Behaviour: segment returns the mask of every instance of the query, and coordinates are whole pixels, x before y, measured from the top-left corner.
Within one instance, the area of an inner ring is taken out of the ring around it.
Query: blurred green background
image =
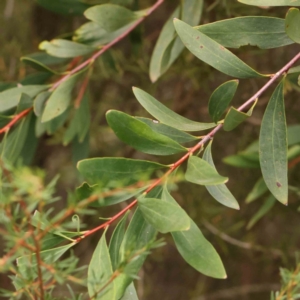
[[[241,207],[240,211],[235,211],[225,207],[214,201],[204,188],[187,183],[179,184],[174,196],[201,228],[205,236],[217,249],[222,259],[228,275],[227,280],[216,280],[201,275],[185,263],[178,253],[170,237],[166,236],[167,245],[153,252],[147,260],[140,274],[141,279],[135,283],[141,300],[160,299],[168,300],[253,299],[270,299],[270,291],[280,287],[279,266],[293,268],[295,263],[294,253],[299,247],[299,200],[291,194],[288,208],[277,202],[272,210],[250,230],[246,230],[246,225],[262,204],[263,198],[249,205],[245,204],[245,198],[260,175],[257,169],[239,169],[223,164],[222,159],[245,148],[258,137],[261,118],[267,102],[272,92],[272,88],[261,97],[252,118],[232,132],[220,131],[214,140],[213,149],[214,160],[220,173],[230,178],[228,186],[236,197]],[[108,109],[117,109],[133,115],[148,116],[133,97],[131,86],[137,86],[148,92],[178,113],[194,120],[209,121],[207,105],[210,94],[219,84],[230,79],[196,59],[186,50],[166,74],[154,84],[150,82],[148,72],[149,63],[155,42],[164,23],[179,1],[173,0],[167,1],[127,38],[115,46],[97,61],[90,83],[92,122],[90,130],[90,157],[119,156],[157,160],[149,155],[140,153],[120,142],[106,124],[105,113]],[[29,72],[19,60],[21,56],[37,51],[40,42],[73,31],[86,21],[83,17],[77,17],[57,15],[40,7],[32,0],[1,0],[0,8],[0,81],[19,81]],[[80,179],[75,167],[71,160],[70,147],[64,147],[59,142],[61,133],[57,132],[54,136],[44,136],[40,141],[33,165],[45,169],[49,181],[58,172],[61,176],[58,184],[57,193],[63,200],[56,203],[56,209],[64,208],[67,191],[79,185]],[[297,45],[291,45],[280,49],[262,50],[249,46],[233,51],[243,60],[262,73],[275,73],[298,52]],[[256,8],[240,4],[234,0],[220,0],[218,1],[206,1],[201,24],[232,17],[247,15],[257,15],[285,17],[287,8]],[[241,80],[233,105],[237,106],[253,95],[265,83],[264,79]],[[299,124],[299,94],[295,91],[287,91],[286,100],[287,124]],[[101,233],[98,233],[75,247],[75,252],[80,258],[81,264],[88,264],[89,260]],[[291,183],[298,184],[300,179],[299,168],[295,167],[290,172]],[[101,210],[101,215],[109,216],[121,209],[123,204]],[[95,226],[99,221],[96,216],[82,220],[89,229]],[[148,0],[140,0],[140,7],[145,8],[155,2]],[[9,279],[0,276],[0,286],[8,287]],[[161,162],[172,163],[176,157],[160,159]],[[59,291],[58,295],[63,296],[65,291]]]

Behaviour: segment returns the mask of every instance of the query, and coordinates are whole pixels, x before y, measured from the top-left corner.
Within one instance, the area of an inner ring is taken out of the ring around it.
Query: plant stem
[[[212,130],[208,134],[203,137],[201,141],[197,143],[194,147],[190,148],[188,152],[171,166],[169,170],[161,177],[156,180],[144,193],[145,195],[149,192],[155,187],[161,184],[165,178],[175,170],[193,154],[203,146],[207,142],[212,139],[217,132],[222,128],[223,124],[219,124]],[[237,110],[241,111],[249,106],[267,90],[276,80],[290,69],[300,58],[300,51],[295,57],[286,64],[283,68],[273,75],[263,87],[242,105]],[[136,199],[121,211],[110,219],[110,220],[91,230],[87,231],[80,237],[75,241],[78,242],[88,236],[101,229],[105,228],[137,204],[137,199]]]

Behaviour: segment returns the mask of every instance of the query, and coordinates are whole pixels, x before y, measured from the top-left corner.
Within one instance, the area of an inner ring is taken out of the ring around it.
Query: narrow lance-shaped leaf
[[[161,122],[165,124],[180,130],[187,131],[199,131],[211,128],[217,126],[213,123],[202,123],[193,121],[179,115],[168,108],[162,104],[157,100],[149,94],[142,90],[134,87],[133,92],[136,98],[143,107],[154,117]]]
[[[239,209],[239,205],[237,201],[225,184],[218,184],[220,185],[210,186],[206,186],[206,188],[212,197],[216,199],[219,202],[224,205],[234,209]],[[207,146],[205,150],[203,155],[203,159],[209,163],[214,169],[215,167],[212,157],[211,150],[211,148],[212,142],[210,142]]]
[[[76,165],[79,171],[87,180],[91,184],[99,184],[99,186],[106,186],[112,182],[124,184],[129,184],[146,178],[156,170],[158,170],[167,167],[167,166],[153,162],[148,161],[131,159],[121,158],[95,158],[91,159],[86,159],[81,161]]]
[[[259,139],[259,146],[260,164],[264,180],[268,188],[278,201],[287,205],[288,197],[287,160],[287,132],[285,116],[283,87],[284,85],[284,78],[276,88],[270,99],[263,117]]]
[[[255,6],[300,6],[300,0],[238,0],[239,2],[250,5]]]
[[[190,227],[190,222],[189,217],[181,207],[175,204],[166,202],[159,199],[149,198],[139,198],[138,201],[139,207],[145,218],[155,229],[162,233],[166,233],[168,232],[188,230]]]
[[[87,283],[89,296],[95,299],[108,300],[112,300],[116,299],[115,296],[115,286],[114,281],[110,282],[113,272],[108,247],[107,248],[105,233],[104,233],[101,238],[94,252],[88,268],[88,274]]]
[[[28,65],[37,70],[43,72],[47,72],[53,74],[59,74],[61,73],[57,72],[56,71],[51,69],[47,66],[38,61],[33,59],[29,57],[21,57],[20,60],[27,65]]]
[[[174,24],[177,32],[185,46],[198,58],[218,70],[228,75],[238,78],[247,78],[260,77],[264,76],[251,68],[227,49],[204,34],[193,28],[187,24],[179,20],[175,19]]]
[[[226,115],[224,120],[223,129],[226,131],[230,131],[234,129],[252,115],[253,110],[256,105],[257,101],[258,100],[256,100],[247,113],[246,113],[239,111],[233,107],[232,106]]]
[[[225,47],[232,48],[237,48],[248,45],[256,46],[262,49],[267,49],[280,47],[294,43],[288,36],[285,31],[285,23],[284,19],[271,17],[253,16],[246,16],[223,20],[199,26],[195,28],[220,44]]]
[[[285,29],[287,34],[291,39],[297,43],[300,43],[300,13],[299,9],[294,8],[290,8],[286,16],[285,23]]]
[[[247,196],[246,201],[246,203],[248,203],[252,202],[257,199],[261,196],[266,192],[268,191],[268,189],[265,183],[263,178],[260,178],[255,184],[251,191],[250,192]]]
[[[206,240],[202,233],[195,223],[190,219],[191,226],[188,231],[173,232],[171,233],[177,248],[179,252],[185,261],[194,268],[198,271],[208,276],[216,278],[224,279],[227,277],[226,272],[223,265],[221,260],[218,254],[210,242]],[[165,185],[162,196],[162,200],[173,204],[178,205],[177,203],[168,191]]]
[[[127,288],[123,296],[120,300],[139,300],[137,294],[133,281]]]
[[[222,176],[217,173],[216,169],[207,162],[204,160],[198,157],[194,156],[190,156],[188,163],[187,170],[185,176],[186,180],[193,183],[201,185],[217,185],[222,184],[228,181],[228,178]]]
[[[237,80],[233,80],[226,82],[219,86],[212,94],[209,100],[208,109],[209,109],[209,113],[215,123],[217,123],[221,118],[228,106],[234,96],[239,83],[239,81]]]
[[[152,130],[149,126],[142,122],[120,111],[111,110],[106,113],[106,118],[109,125],[113,130],[120,140],[140,151],[151,154],[158,155],[169,155],[182,152],[186,152],[188,150],[173,140],[163,135]]]

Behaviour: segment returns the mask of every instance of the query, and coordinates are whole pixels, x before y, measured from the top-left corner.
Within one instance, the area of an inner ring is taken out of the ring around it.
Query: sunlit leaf
[[[165,124],[180,130],[187,131],[199,131],[211,128],[217,126],[213,123],[201,123],[193,121],[179,115],[168,108],[162,104],[149,94],[138,88],[133,88],[134,95],[141,105],[154,117],[161,122]]]
[[[259,146],[260,164],[264,180],[268,188],[275,197],[278,200],[284,204],[287,204],[288,198],[287,161],[287,133],[285,116],[283,88],[284,84],[284,78],[276,88],[270,99],[262,120],[262,121],[259,139]]]

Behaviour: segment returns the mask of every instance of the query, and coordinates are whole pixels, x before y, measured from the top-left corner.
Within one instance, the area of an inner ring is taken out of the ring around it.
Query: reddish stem
[[[13,119],[6,125],[1,129],[0,130],[0,134],[1,134],[7,131],[20,119],[27,115],[32,109],[33,108],[28,108],[17,115],[13,117]]]
[[[190,148],[188,152],[171,166],[169,170],[161,177],[156,180],[144,193],[145,195],[149,192],[155,187],[162,183],[165,177],[172,173],[176,169],[194,153],[198,150],[207,142],[212,139],[217,132],[222,128],[223,124],[219,124],[212,130],[208,134],[203,137],[201,141],[197,143],[194,147]],[[259,91],[242,105],[237,109],[240,111],[249,106],[266,91],[269,86],[273,83],[282,75],[288,71],[291,66],[297,62],[300,58],[300,52],[271,78]],[[108,221],[93,229],[85,232],[82,236],[75,241],[78,242],[86,237],[99,230],[108,226],[117,219],[137,204],[137,200],[135,200]]]

